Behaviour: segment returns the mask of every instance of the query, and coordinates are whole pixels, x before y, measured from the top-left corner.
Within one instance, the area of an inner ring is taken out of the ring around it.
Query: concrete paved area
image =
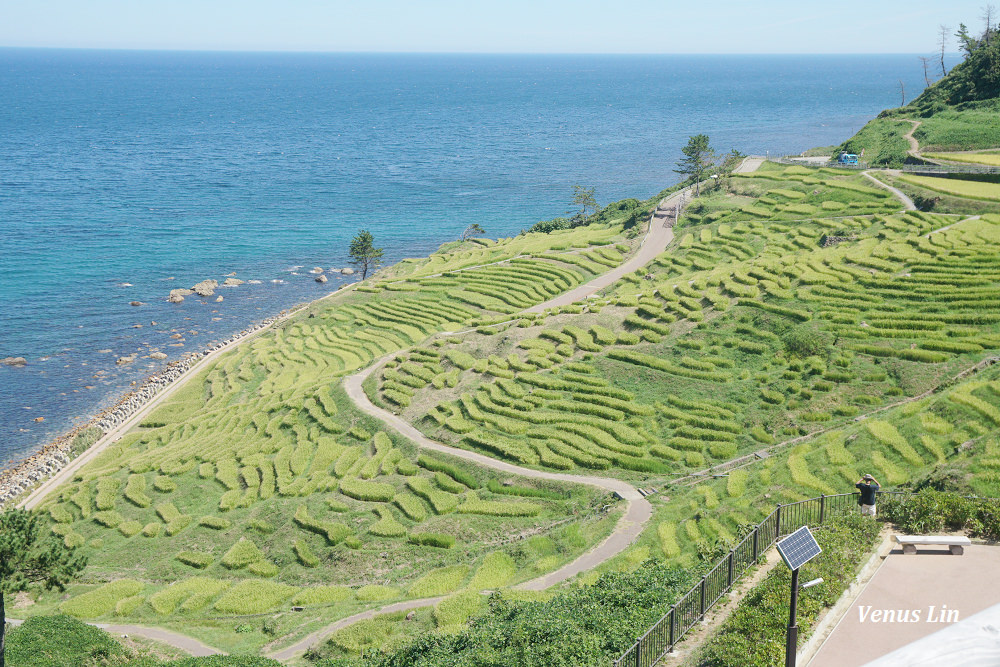
[[[900,665],[911,667],[937,667],[941,665],[961,665],[965,667],[994,667],[1000,663],[1000,603],[970,617],[871,662],[863,667],[894,667]]]
[[[964,556],[953,555],[944,547],[926,547],[911,555],[904,555],[899,547],[892,550],[869,583],[847,609],[846,613],[807,667],[859,667],[1000,603],[1000,578],[995,577],[1000,568],[1000,546],[974,545],[966,549]]]

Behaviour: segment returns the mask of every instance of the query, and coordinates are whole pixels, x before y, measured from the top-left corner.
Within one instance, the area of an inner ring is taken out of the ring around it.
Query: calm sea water
[[[567,211],[572,184],[595,186],[601,203],[630,196],[646,198],[677,180],[673,168],[688,135],[706,132],[717,149],[783,153],[841,142],[881,109],[899,104],[898,78],[913,96],[923,85],[916,56],[529,56],[170,53],[0,49],[0,357],[23,356],[30,361],[24,368],[0,367],[0,467],[87,418],[157,366],[146,358],[118,368],[117,357],[158,348],[176,359],[284,308],[335,290],[342,278],[318,285],[307,269],[346,266],[346,244],[359,228],[369,228],[390,260],[427,254],[476,221],[493,237],[506,236]],[[221,291],[223,303],[190,298],[178,305],[164,302],[169,290],[231,273],[260,283]],[[184,346],[171,347],[174,332],[184,335]]]

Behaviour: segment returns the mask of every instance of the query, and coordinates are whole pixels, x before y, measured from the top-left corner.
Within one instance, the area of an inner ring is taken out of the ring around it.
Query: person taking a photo
[[[858,501],[862,515],[876,516],[876,495],[881,486],[871,474],[866,474],[860,479],[859,479],[855,486],[860,492],[860,496]]]

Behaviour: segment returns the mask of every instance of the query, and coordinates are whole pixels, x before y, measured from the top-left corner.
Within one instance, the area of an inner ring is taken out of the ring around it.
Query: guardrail
[[[614,667],[652,667],[672,649],[696,623],[704,619],[706,613],[719,601],[780,537],[791,533],[803,526],[822,525],[828,518],[845,513],[856,506],[856,493],[825,495],[789,504],[781,504],[735,546],[685,594],[643,635],[613,663]]]
[[[943,164],[906,164],[891,169],[907,173],[928,174],[986,174],[995,175],[1000,174],[1000,167],[983,165]],[[839,163],[835,159],[820,163],[798,160],[788,156],[781,157],[767,157],[768,160],[779,164],[833,168],[856,171],[861,171],[873,168],[878,169],[885,169],[885,167],[873,167],[868,163],[860,163],[855,165]]]

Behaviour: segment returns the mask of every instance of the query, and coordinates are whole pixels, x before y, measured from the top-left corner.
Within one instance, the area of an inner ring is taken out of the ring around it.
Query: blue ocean
[[[678,179],[672,170],[689,135],[705,132],[719,151],[782,154],[841,142],[883,108],[899,105],[899,79],[912,97],[924,86],[917,56],[602,56],[205,53],[0,49],[0,357],[25,356],[26,367],[0,366],[0,469],[85,420],[164,362],[142,358],[154,349],[179,359],[285,308],[332,292],[349,279],[335,274],[327,284],[316,283],[309,269],[347,266],[346,245],[359,228],[369,228],[389,261],[427,254],[476,221],[494,238],[513,235],[537,222],[566,213],[574,183],[595,188],[599,202],[652,195]],[[169,290],[232,274],[248,283],[216,292],[224,297],[166,303]],[[137,352],[136,362],[119,367],[114,360]]]

